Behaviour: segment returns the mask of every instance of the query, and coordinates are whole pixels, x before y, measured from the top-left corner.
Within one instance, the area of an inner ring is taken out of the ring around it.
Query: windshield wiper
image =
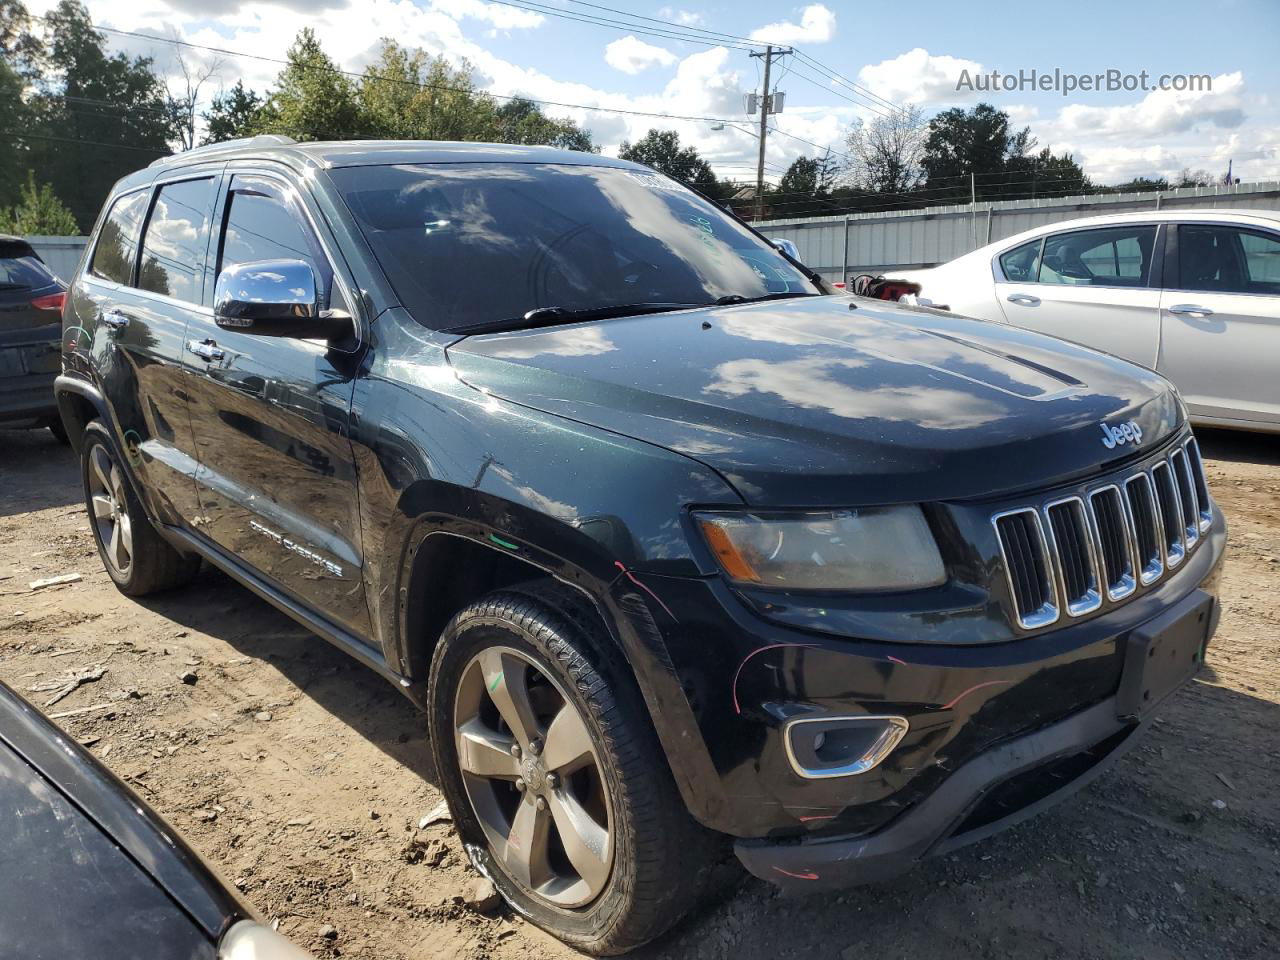
[[[551,306],[535,308],[518,317],[445,328],[443,332],[467,335],[529,329],[583,321],[596,320],[663,312],[698,307],[702,304],[678,302],[643,302],[618,305],[578,308]]]
[[[816,296],[820,294],[793,291],[775,293],[752,297],[747,297],[737,294],[731,294],[719,297],[710,305],[721,306],[760,302],[783,299]]]

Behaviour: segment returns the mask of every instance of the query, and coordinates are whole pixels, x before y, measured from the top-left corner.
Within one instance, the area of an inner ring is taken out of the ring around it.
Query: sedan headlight
[[[798,590],[881,592],[909,590],[941,585],[947,578],[938,549],[919,505],[846,510],[781,513],[743,512],[695,513],[698,526],[727,577],[739,584]]]

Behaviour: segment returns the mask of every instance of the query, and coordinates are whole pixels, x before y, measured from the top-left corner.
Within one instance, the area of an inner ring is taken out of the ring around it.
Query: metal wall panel
[[[1240,185],[1173,190],[1156,193],[1086,196],[986,203],[833,217],[780,219],[763,222],[760,227],[767,236],[793,240],[807,265],[834,281],[860,273],[933,266],[948,261],[981,246],[1050,223],[1096,215],[1156,209],[1280,210],[1280,181]],[[842,272],[846,229],[848,233],[848,262]]]
[[[68,282],[74,274],[81,255],[87,243],[88,237],[29,236],[25,238],[49,267],[52,272],[61,279]]]

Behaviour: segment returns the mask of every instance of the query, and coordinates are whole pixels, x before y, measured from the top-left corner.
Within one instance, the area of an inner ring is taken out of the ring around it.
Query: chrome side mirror
[[[352,319],[345,314],[321,310],[315,272],[306,261],[284,259],[237,264],[221,272],[215,285],[214,322],[223,329],[259,335],[308,339],[336,339],[350,334],[353,328]]]

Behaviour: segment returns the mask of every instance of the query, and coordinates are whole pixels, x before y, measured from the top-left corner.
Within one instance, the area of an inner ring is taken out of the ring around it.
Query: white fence
[[[1217,208],[1241,211],[1249,209],[1280,210],[1280,182],[1271,182],[1117,195],[1099,195],[996,202],[850,215],[845,217],[796,218],[764,221],[756,226],[768,237],[793,240],[806,264],[833,281],[861,273],[932,266],[946,262],[983,245],[1041,225],[1076,218],[1132,211]]]
[[[88,237],[44,236],[29,236],[25,237],[54,274],[65,281],[69,281],[74,274]]]

